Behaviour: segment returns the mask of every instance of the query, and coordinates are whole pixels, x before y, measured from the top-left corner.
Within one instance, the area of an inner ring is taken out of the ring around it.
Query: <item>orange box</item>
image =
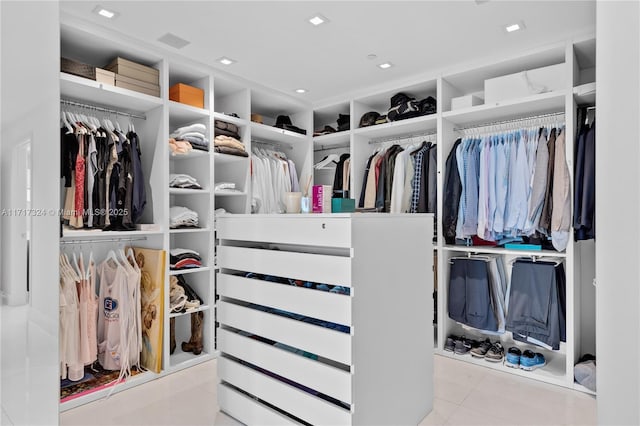
[[[204,108],[204,90],[199,88],[187,85],[182,83],[178,83],[173,86],[169,89],[169,99],[178,102],[190,105],[196,107],[200,108]]]

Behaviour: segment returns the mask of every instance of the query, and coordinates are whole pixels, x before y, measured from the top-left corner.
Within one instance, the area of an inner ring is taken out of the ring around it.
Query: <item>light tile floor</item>
[[[434,376],[435,395],[433,411],[422,421],[420,425],[596,425],[596,404],[595,397],[578,392],[443,357],[436,356]],[[227,426],[240,424],[220,411],[216,399],[215,360],[197,366],[114,395],[107,400],[102,400],[67,411],[60,415],[60,425],[223,425]]]

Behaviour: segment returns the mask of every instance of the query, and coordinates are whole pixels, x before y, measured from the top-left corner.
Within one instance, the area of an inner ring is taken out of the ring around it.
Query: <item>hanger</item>
[[[530,255],[528,256],[519,256],[509,261],[509,264],[512,265],[519,260],[526,260],[535,263],[539,261],[541,262],[552,263],[557,266],[563,263],[563,259],[551,256],[543,256]]]
[[[470,252],[467,252],[466,256],[454,256],[449,259],[450,261],[455,259],[462,260],[472,259],[475,260],[482,260],[486,262],[488,262],[495,258],[494,256],[487,255],[474,253]]]
[[[315,169],[323,169],[327,168],[327,166],[333,162],[333,163],[337,164],[339,158],[337,154],[329,154],[329,155],[315,165],[314,166]]]

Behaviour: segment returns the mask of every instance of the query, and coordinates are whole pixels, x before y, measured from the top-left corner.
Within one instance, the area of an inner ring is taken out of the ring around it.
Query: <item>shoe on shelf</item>
[[[454,353],[460,355],[464,355],[468,353],[472,348],[472,340],[461,337],[460,339],[455,341],[455,344]]]
[[[545,365],[546,365],[546,361],[544,357],[541,353],[534,352],[530,350],[525,350],[520,358],[520,369],[528,371],[532,371]]]
[[[470,352],[473,357],[480,358],[484,358],[489,350],[492,346],[492,344],[488,338],[486,340],[481,342],[470,351]]]
[[[507,352],[505,362],[505,366],[513,368],[519,368],[520,366],[521,356],[522,354],[520,349],[516,347],[510,347]]]
[[[447,337],[444,347],[444,351],[454,352],[455,346],[455,342],[460,339],[459,337],[451,335],[452,336]]]
[[[487,352],[485,356],[485,360],[491,362],[501,362],[504,357],[504,349],[500,342],[495,342],[490,348]]]

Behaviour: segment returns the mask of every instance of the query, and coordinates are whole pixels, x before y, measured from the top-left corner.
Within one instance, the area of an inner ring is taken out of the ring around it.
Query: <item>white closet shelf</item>
[[[187,122],[191,120],[193,121],[209,117],[209,111],[205,109],[195,107],[181,103],[169,100],[168,102],[169,108],[170,120],[176,120],[180,122]]]
[[[104,398],[112,391],[112,387],[107,387],[77,397],[60,403],[60,412],[63,412],[91,402],[100,400]],[[113,391],[114,394],[122,391],[154,380],[161,376],[150,371],[146,371],[135,375],[116,385]]]
[[[174,228],[169,230],[170,234],[195,233],[200,233],[209,232],[211,228],[207,227],[203,227],[201,228]]]
[[[596,82],[592,82],[573,87],[574,99],[578,105],[595,105],[596,99]]]
[[[178,195],[199,194],[197,195],[204,194],[209,194],[211,190],[207,189],[203,189],[181,188],[169,188],[169,194],[174,195]]]
[[[96,81],[61,72],[60,75],[60,94],[63,99],[80,100],[86,101],[89,100],[97,106],[102,106],[109,107],[124,111],[135,112],[145,112],[162,106],[163,102],[161,98],[106,84],[100,83]]]
[[[545,351],[545,358],[547,363],[545,366],[532,371],[526,371],[518,368],[518,369],[505,366],[502,362],[495,363],[486,361],[482,358],[475,358],[469,354],[461,355],[456,355],[451,352],[443,351],[437,351],[436,354],[457,360],[466,362],[504,372],[541,381],[548,383],[566,387],[565,362],[565,356],[561,354],[553,354],[553,357],[547,357]]]
[[[187,160],[197,158],[204,158],[209,157],[210,153],[209,151],[205,151],[193,149],[193,150],[186,154],[180,154],[172,155],[170,150],[170,160]]]
[[[587,388],[586,387],[574,382],[573,386],[575,390],[586,393],[592,395],[596,396],[597,394],[597,392],[595,392]]]
[[[407,135],[423,133],[435,130],[437,127],[437,114],[430,114],[428,115],[376,125],[358,128],[353,131],[353,135],[362,135],[373,139],[376,138],[399,137]]]
[[[181,348],[181,341],[176,340],[177,345],[174,353],[170,355],[170,369],[176,371],[174,370],[179,370],[193,366],[213,358],[213,355],[203,351],[199,355],[195,355],[190,352],[183,352]]]
[[[177,275],[181,275],[195,273],[207,271],[211,271],[211,268],[207,266],[203,266],[205,267],[191,268],[184,269],[178,270],[170,270],[169,273],[170,276]]]
[[[304,143],[308,136],[275,127],[253,122],[251,122],[251,137],[262,140],[273,142]]]
[[[235,124],[238,126],[247,126],[249,123],[249,121],[245,119],[240,118],[231,116],[221,113],[217,112],[213,112],[213,116],[215,120],[225,121],[226,122],[230,123]]]
[[[486,246],[468,246],[446,245],[441,248],[446,251],[461,252],[485,254],[502,254],[526,256],[536,256],[559,257],[563,258],[567,256],[565,252],[559,252],[551,250],[526,250],[508,249]]]
[[[157,235],[163,234],[163,230],[144,231],[140,230],[130,231],[103,231],[99,229],[92,230],[86,229],[73,229],[64,227],[63,232],[63,236],[60,241],[74,240],[86,238],[106,238],[104,239],[120,237],[124,240],[138,236]]]
[[[246,161],[250,158],[236,155],[225,154],[223,153],[214,152],[214,161],[217,163],[222,164],[226,164]]]
[[[314,147],[317,148],[326,149],[331,148],[338,145],[348,144],[350,141],[350,131],[342,131],[340,132],[332,133],[324,135],[313,137]]]
[[[218,191],[215,191],[215,196],[235,197],[246,196],[247,194],[247,192],[246,191],[234,192]]]
[[[188,315],[192,313],[203,311],[206,311],[210,309],[210,305],[202,305],[197,308],[191,311],[187,312],[180,312],[170,313],[169,316],[171,318]],[[175,272],[173,271],[172,271],[170,272]]]
[[[564,90],[539,94],[517,99],[503,101],[490,104],[479,105],[458,110],[443,112],[442,118],[455,125],[472,125],[531,116],[539,114],[564,111],[566,99],[566,94]]]

